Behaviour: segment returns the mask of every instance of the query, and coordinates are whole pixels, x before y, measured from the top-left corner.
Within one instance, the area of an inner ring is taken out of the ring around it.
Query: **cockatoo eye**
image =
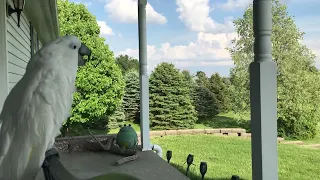
[[[78,46],[74,43],[71,43],[69,47],[73,49],[76,49],[77,47]]]

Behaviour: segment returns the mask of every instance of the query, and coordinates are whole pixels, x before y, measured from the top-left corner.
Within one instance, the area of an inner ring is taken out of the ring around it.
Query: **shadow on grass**
[[[191,168],[190,169],[188,173],[188,175],[187,175],[190,180],[202,180],[202,177],[199,170],[199,172],[194,172],[199,169],[196,167],[193,168],[195,169]],[[181,172],[181,173],[186,174],[186,165],[184,168],[184,166],[173,163],[170,163],[170,164]],[[204,180],[231,180],[231,177],[223,177],[213,178],[204,176]],[[245,180],[243,179],[239,178],[241,179],[239,180]]]
[[[214,117],[215,118],[205,120],[201,122],[206,126],[214,128],[241,128],[246,129],[247,132],[250,132],[250,121],[247,119],[242,119],[239,117],[233,116],[235,117],[230,117],[226,115],[218,115]]]

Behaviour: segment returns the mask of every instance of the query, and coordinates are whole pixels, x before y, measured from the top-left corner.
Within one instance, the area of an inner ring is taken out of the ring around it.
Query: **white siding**
[[[31,56],[31,51],[30,30],[30,26],[26,17],[22,11],[20,19],[20,28],[17,27],[17,18],[16,13],[7,18],[7,51],[8,71],[9,91],[11,91],[12,87],[19,81],[24,74],[27,63]]]
[[[7,69],[7,55],[6,51],[7,47],[6,42],[7,42],[6,31],[6,2],[4,1],[0,1],[0,110],[2,110],[3,104],[5,100],[8,93],[8,79],[7,74],[8,76]]]
[[[16,13],[7,18],[7,33],[6,31],[7,37],[7,49],[8,77],[9,93],[14,86],[22,77],[24,75],[26,66],[32,55],[31,48],[31,43],[30,22],[26,16],[22,11],[20,19],[20,29],[17,25],[17,18]],[[37,41],[37,35],[34,30],[33,36],[35,37],[33,42]],[[34,45],[34,53],[36,52],[37,48],[36,49]]]

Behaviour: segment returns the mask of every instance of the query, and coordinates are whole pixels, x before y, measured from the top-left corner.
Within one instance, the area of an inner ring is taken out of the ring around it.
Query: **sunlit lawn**
[[[217,180],[230,179],[233,174],[238,175],[243,179],[251,179],[251,150],[250,139],[235,137],[221,137],[210,135],[186,135],[182,136],[168,136],[152,139],[152,143],[159,144],[163,149],[163,158],[166,159],[166,151],[171,149],[173,153],[171,161],[174,166],[181,166],[186,160],[189,153],[194,155],[194,164],[196,165],[191,168],[192,175],[191,179],[199,179],[200,175],[199,168],[200,161],[206,161],[208,165],[208,171],[204,179],[211,180]],[[320,149],[314,149],[293,145],[279,144],[278,148],[279,160],[279,179],[284,180],[298,179],[299,180],[313,180],[320,179],[319,173],[320,171]],[[185,172],[186,165],[184,165],[182,171]]]
[[[106,134],[106,133],[110,134],[114,134],[119,132],[120,128],[115,128],[117,129],[112,129],[108,131],[106,130],[100,130],[90,129],[90,131],[94,134]],[[126,125],[131,124],[131,125],[136,132],[140,132],[140,126],[139,124],[129,123],[126,123],[124,124],[128,124]],[[207,126],[206,126],[202,124],[196,124],[195,127],[195,129],[203,129],[212,128]],[[89,133],[88,134],[85,130],[83,133],[83,135],[88,135]]]
[[[249,118],[250,120],[250,114],[246,114],[242,116],[237,115],[232,112],[227,112],[229,113],[222,113],[210,119],[200,122],[197,123],[194,128],[197,129],[218,128],[243,128],[247,130],[247,132],[250,132],[250,123]],[[105,130],[101,130],[91,129],[94,135],[95,134],[104,134],[108,133],[109,134],[113,134],[118,133],[120,128],[115,128],[117,129]],[[309,140],[305,140],[304,143],[307,144],[320,144],[320,131],[319,134],[316,138]],[[131,126],[137,131],[135,132],[140,132],[140,125],[138,124],[133,123],[129,122],[125,122],[126,125],[131,124]],[[89,134],[87,130],[85,129],[78,133],[73,134],[75,135],[87,135]],[[320,129],[320,124],[319,127]]]

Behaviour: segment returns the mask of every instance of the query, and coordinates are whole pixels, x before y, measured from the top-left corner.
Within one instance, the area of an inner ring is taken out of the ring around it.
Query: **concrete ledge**
[[[229,136],[237,136],[250,137],[250,134],[245,133],[245,129],[237,128],[221,128],[217,129],[189,129],[169,130],[164,130],[150,131],[150,138],[154,137],[170,135],[188,135],[207,134],[211,134],[220,136],[224,135]],[[85,135],[87,136],[78,136],[68,137],[56,138],[56,142],[64,142],[74,140],[89,140],[93,138],[89,135]],[[103,134],[101,135],[95,135],[99,140],[103,140],[109,137],[116,137],[116,134]],[[138,137],[140,142],[140,132],[137,132]]]
[[[188,130],[177,130],[177,135],[190,134],[194,135],[197,134],[206,134],[205,130],[203,129],[190,129]]]
[[[204,129],[206,135],[207,134],[211,134],[220,133],[220,129]]]
[[[303,141],[284,141],[280,143],[285,144],[289,144],[302,145],[304,144]]]
[[[237,128],[221,128],[220,131],[220,133],[246,133],[246,130],[245,129]]]
[[[63,141],[78,140],[87,139],[91,139],[93,138],[89,135],[85,135],[87,136],[78,136],[66,137],[62,137],[56,138],[56,141]],[[95,137],[99,138],[97,139],[103,138],[103,139],[114,136],[115,138],[116,134],[102,134],[100,135],[95,135]]]
[[[278,137],[277,140],[279,142],[283,142],[285,139],[281,137]],[[249,137],[251,137],[251,133],[245,133],[244,136]]]
[[[251,137],[251,133],[246,133],[246,130],[241,128],[214,128],[212,129],[189,129],[169,130],[162,130],[150,131],[150,140],[154,137],[160,137],[170,135],[190,135],[205,134],[209,134],[219,136],[223,136],[240,137],[249,138]],[[84,139],[91,140],[92,138],[90,135],[88,136],[76,136],[72,137],[56,138],[56,143],[63,142],[67,142],[71,140],[75,140]],[[103,140],[107,138],[112,136],[116,136],[116,134],[106,134],[102,135],[95,135],[99,140]],[[279,137],[277,138],[278,142],[285,142],[285,144],[290,144],[290,142],[284,141],[284,138]],[[140,133],[141,132],[137,132],[139,144],[141,142]],[[301,142],[292,142],[295,144],[301,144]]]
[[[178,130],[164,130],[166,136],[167,135],[178,135]]]
[[[228,133],[228,136],[241,136],[241,133],[237,134],[239,133]]]
[[[150,131],[150,136],[162,136],[166,135],[165,132],[166,131]]]
[[[246,133],[246,129],[236,128],[216,128],[212,129],[190,129],[168,130],[164,130],[150,131],[150,139],[152,139],[156,137],[168,136],[173,135],[190,135],[205,134],[217,136],[239,137],[246,138],[251,138],[251,133]],[[55,146],[61,151],[68,151],[68,147],[69,141],[76,140],[86,140],[93,141],[92,137],[89,135],[85,136],[78,136],[70,137],[56,138]],[[304,143],[301,141],[283,141],[286,139],[279,137],[277,139],[279,143],[288,144],[292,144],[301,145]],[[100,140],[104,140],[109,137],[113,137],[112,136],[116,137],[116,134],[104,134],[102,135],[94,135]],[[141,141],[140,132],[137,132],[138,138],[138,144],[141,144]],[[81,147],[79,147],[79,150],[81,150]]]

